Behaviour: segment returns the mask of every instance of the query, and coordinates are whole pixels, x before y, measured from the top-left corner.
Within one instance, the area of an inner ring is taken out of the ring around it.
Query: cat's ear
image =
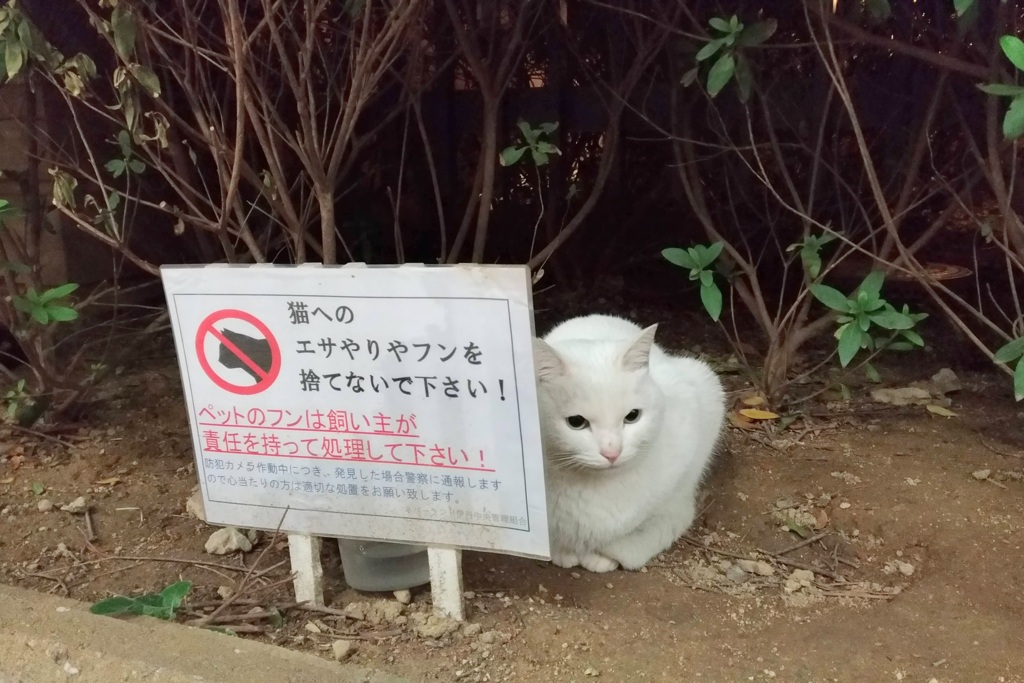
[[[623,354],[621,361],[623,369],[630,371],[646,369],[648,367],[650,354],[654,341],[655,334],[657,330],[658,324],[656,323],[643,330]]]
[[[534,352],[535,368],[538,379],[542,381],[553,379],[564,375],[566,371],[565,363],[554,348],[544,341],[535,337],[533,342]]]

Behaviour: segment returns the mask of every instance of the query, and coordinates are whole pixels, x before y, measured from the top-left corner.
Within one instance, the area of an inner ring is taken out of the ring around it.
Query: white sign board
[[[532,344],[533,329],[529,272],[525,267],[471,266],[255,266],[163,267],[161,271],[180,364],[207,520],[213,524],[272,529],[307,535],[349,537],[493,551],[548,559],[549,543]]]

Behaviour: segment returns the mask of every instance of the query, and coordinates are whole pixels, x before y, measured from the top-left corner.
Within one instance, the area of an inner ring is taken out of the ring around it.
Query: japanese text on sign
[[[456,546],[548,557],[546,510],[532,356],[532,322],[526,269],[496,267],[297,268],[249,267],[164,268],[162,272],[175,334],[206,511],[211,523],[286,530],[292,532]]]

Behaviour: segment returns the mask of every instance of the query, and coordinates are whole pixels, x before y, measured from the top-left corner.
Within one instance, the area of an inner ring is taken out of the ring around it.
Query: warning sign
[[[206,516],[209,523],[300,533],[474,549],[549,558],[549,545],[543,461],[533,361],[531,283],[526,267],[468,266],[406,266],[386,268],[253,266],[165,267],[161,270],[180,366]]]
[[[238,395],[253,395],[264,391],[272,385],[280,372],[281,364],[281,350],[275,337],[268,327],[252,314],[236,309],[226,309],[212,313],[200,323],[196,335],[196,355],[200,365],[212,382],[222,389]],[[243,383],[230,379],[233,371],[240,371],[249,376],[250,380]]]

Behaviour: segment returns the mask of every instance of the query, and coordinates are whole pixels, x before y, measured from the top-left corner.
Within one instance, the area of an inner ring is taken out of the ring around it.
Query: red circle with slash
[[[197,331],[195,343],[197,356],[201,367],[213,383],[228,392],[241,395],[254,395],[262,392],[271,386],[280,373],[282,361],[280,346],[268,327],[260,320],[247,312],[235,309],[224,309],[208,315],[200,324]],[[244,351],[231,341],[213,325],[226,320],[240,320],[253,326],[264,336],[269,346],[271,361],[269,369],[260,366]],[[239,385],[226,381],[215,372],[210,361],[206,356],[205,343],[208,335],[212,335],[231,353],[259,378],[254,385]]]

